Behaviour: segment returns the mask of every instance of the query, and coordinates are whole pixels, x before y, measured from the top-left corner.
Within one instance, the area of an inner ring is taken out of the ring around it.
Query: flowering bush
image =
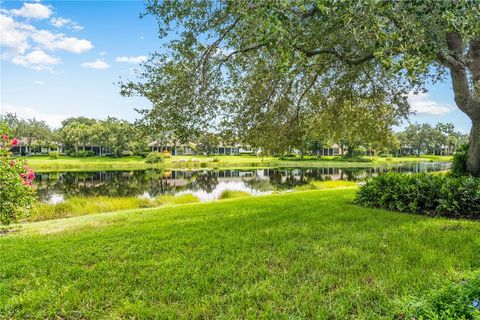
[[[18,144],[18,139],[10,139],[8,128],[0,126],[0,213],[0,223],[7,224],[17,221],[35,201],[35,193],[32,187],[32,182],[35,178],[35,174],[27,165],[24,160],[14,159],[9,149]]]

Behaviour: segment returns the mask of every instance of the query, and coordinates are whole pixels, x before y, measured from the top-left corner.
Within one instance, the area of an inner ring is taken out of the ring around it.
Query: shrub
[[[480,179],[467,176],[460,177],[445,177],[444,182],[440,190],[440,199],[437,208],[438,213],[447,217],[458,218],[462,217],[474,219],[480,219]]]
[[[18,144],[18,139],[10,139],[8,127],[0,126],[0,223],[7,224],[17,221],[19,217],[26,214],[28,209],[35,201],[35,194],[32,188],[32,182],[35,178],[35,174],[27,165],[25,161],[13,158],[10,148]]]
[[[370,162],[374,161],[372,159],[361,156],[346,156],[344,157],[335,157],[331,160],[339,161],[354,162]]]
[[[145,157],[145,162],[151,164],[159,163],[163,161],[164,157],[163,158],[163,153],[159,152],[150,152],[146,158]]]
[[[91,157],[95,156],[95,152],[90,150],[82,150],[75,153],[71,154],[72,157],[81,157],[79,158]]]
[[[407,298],[400,302],[399,309],[396,313],[403,319],[480,319],[480,272],[477,272],[462,281],[448,283],[439,288],[431,290],[420,296],[412,296]]]
[[[60,153],[57,151],[53,151],[49,152],[49,155],[50,159],[58,159],[60,157]]]
[[[393,156],[392,154],[388,153],[383,153],[379,155],[379,157],[386,158],[392,158]]]
[[[247,192],[243,191],[226,190],[222,192],[219,197],[219,200],[231,199],[238,198],[242,198],[251,196],[251,194]]]
[[[357,193],[355,203],[365,206],[383,208],[395,211],[417,213],[429,215],[436,215],[454,218],[463,218],[480,219],[480,179],[471,177],[457,177],[446,175],[437,175],[424,173],[416,174],[410,174],[388,173],[370,179],[362,186]]]
[[[460,146],[453,156],[451,172],[455,175],[458,176],[467,175],[466,164],[466,162],[469,144],[465,144],[461,146]]]
[[[172,156],[172,155],[169,151],[165,150],[162,152],[163,159],[164,158],[171,158]]]

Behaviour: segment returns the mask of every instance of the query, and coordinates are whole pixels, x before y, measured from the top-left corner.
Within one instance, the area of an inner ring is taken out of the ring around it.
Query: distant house
[[[57,151],[61,153],[65,153],[65,149],[63,145],[59,143],[53,145],[47,146],[36,144],[29,147],[24,139],[19,139],[19,144],[11,149],[12,153],[15,155],[46,155],[53,151]],[[111,148],[93,144],[86,144],[85,147],[81,146],[78,147],[79,151],[92,151],[95,156],[107,156],[112,154]]]
[[[166,151],[172,154],[173,155],[194,155],[195,151],[192,149],[190,145],[184,144],[178,144],[170,142],[166,142],[161,140],[157,140],[148,144],[148,146],[151,150],[153,152],[157,151],[158,152],[162,152]]]
[[[44,146],[40,145],[37,143],[33,144],[29,147],[25,139],[19,139],[19,143],[15,146],[11,148],[11,152],[15,155],[26,155],[47,154],[52,151],[60,151],[62,148],[60,144],[57,144],[48,146]]]
[[[192,148],[193,144],[178,144],[170,142],[166,142],[161,140],[156,140],[149,144],[148,145],[153,153],[154,150],[160,152],[167,151],[174,155],[196,155],[200,153]],[[220,145],[213,147],[213,151],[212,154],[219,155],[229,155],[250,154],[254,154],[257,150],[248,146],[244,146],[237,144],[235,145]]]
[[[335,156],[342,155],[342,153],[341,149],[337,144],[333,144],[332,146],[328,148],[324,148],[320,150],[320,155],[323,156]]]

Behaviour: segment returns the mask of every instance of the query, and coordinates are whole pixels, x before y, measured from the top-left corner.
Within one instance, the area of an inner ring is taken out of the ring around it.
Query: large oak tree
[[[140,74],[140,81],[122,84],[122,93],[126,95],[139,94],[153,101],[153,109],[144,114],[152,120],[173,125],[180,132],[193,132],[215,123],[228,124],[239,131],[261,131],[262,125],[279,139],[288,139],[292,132],[301,131],[305,119],[320,109],[323,102],[348,96],[350,101],[369,101],[369,107],[391,105],[397,117],[407,116],[408,108],[405,97],[409,92],[423,89],[428,81],[440,81],[450,76],[456,104],[472,121],[467,167],[471,174],[480,175],[480,0],[439,1],[435,0],[407,1],[259,0],[148,0],[145,12],[157,18],[160,36],[165,38],[166,49],[153,55]]]

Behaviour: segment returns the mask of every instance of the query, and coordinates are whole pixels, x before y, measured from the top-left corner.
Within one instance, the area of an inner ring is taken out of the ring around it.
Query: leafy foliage
[[[153,164],[163,162],[164,158],[164,157],[163,153],[159,152],[150,152],[145,159],[145,162],[151,164]]]
[[[50,159],[58,159],[60,157],[60,153],[57,151],[53,151],[49,152],[49,155]]]
[[[456,282],[450,282],[439,288],[432,289],[421,296],[414,296],[402,301],[398,313],[402,315],[402,318],[409,319],[467,319],[480,319],[480,272],[475,272],[464,280]]]
[[[151,14],[157,19],[160,37],[165,39],[165,51],[152,55],[139,74],[139,81],[123,83],[121,89],[123,95],[141,95],[152,101],[153,109],[141,111],[145,122],[163,130],[174,130],[177,136],[186,136],[203,128],[224,126],[236,132],[244,141],[253,146],[261,146],[277,153],[302,145],[310,127],[310,120],[325,110],[331,102],[339,109],[349,106],[361,108],[365,105],[375,111],[386,105],[392,109],[396,121],[408,115],[407,95],[411,92],[423,92],[428,81],[439,81],[450,75],[458,107],[477,124],[480,107],[478,90],[480,78],[480,3],[476,1],[462,1],[448,2],[432,0],[419,1],[304,1],[230,1],[226,0],[186,1],[179,0],[163,1],[150,0],[146,2],[146,14]],[[480,162],[476,150],[480,150],[480,133],[470,134],[476,147],[470,150],[467,165],[469,172],[480,174]],[[370,120],[354,119],[352,123],[360,128],[372,125]]]
[[[396,211],[405,212],[444,216],[452,218],[463,218],[480,219],[480,179],[471,177],[456,177],[445,175],[438,175],[422,173],[420,174],[401,174],[392,172],[372,178],[363,185],[358,192],[356,197],[355,202],[364,206],[383,208]]]
[[[452,169],[451,170],[454,175],[459,176],[466,175],[467,173],[466,163],[468,150],[469,147],[468,144],[464,144],[457,150],[453,157],[452,165]]]
[[[27,209],[35,202],[35,194],[32,188],[32,180],[35,179],[35,174],[27,165],[25,161],[14,159],[9,149],[18,143],[17,139],[10,139],[9,134],[9,129],[5,126],[0,126],[0,223],[7,224],[17,221],[19,217],[25,214]]]

